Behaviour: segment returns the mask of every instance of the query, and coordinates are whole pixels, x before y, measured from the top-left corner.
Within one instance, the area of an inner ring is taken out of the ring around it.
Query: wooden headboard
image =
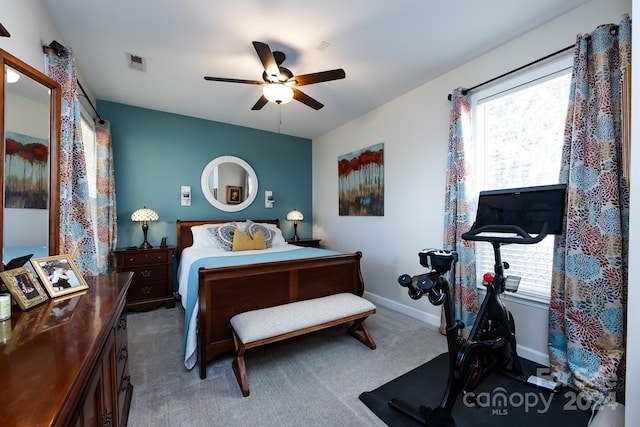
[[[211,219],[207,220],[176,220],[177,232],[177,254],[176,254],[178,262],[179,262],[182,250],[192,245],[193,243],[193,236],[191,232],[191,227],[206,224],[217,224],[231,222],[235,221],[240,222],[244,222],[245,220],[222,219],[214,220]],[[280,224],[279,219],[272,219],[270,220],[250,220],[254,222],[274,224],[279,228]]]

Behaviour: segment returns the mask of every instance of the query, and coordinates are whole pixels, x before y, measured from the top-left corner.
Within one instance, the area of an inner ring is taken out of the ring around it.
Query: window
[[[97,145],[96,140],[95,125],[90,115],[81,106],[81,129],[84,151],[87,173],[88,194],[89,194],[91,217],[91,223],[93,227],[94,236],[98,236],[97,225],[97,175],[96,155]]]
[[[474,119],[474,139],[476,148],[474,170],[479,191],[553,184],[558,184],[565,121],[567,112],[571,74],[569,59],[564,59],[503,82],[500,86],[472,95],[472,115]],[[503,261],[509,262],[510,267],[505,274],[522,277],[516,296],[545,302],[549,302],[554,236],[549,236],[536,245],[506,245],[501,248]],[[477,273],[479,278],[487,271],[493,272],[494,259],[492,246],[488,243],[476,242]]]

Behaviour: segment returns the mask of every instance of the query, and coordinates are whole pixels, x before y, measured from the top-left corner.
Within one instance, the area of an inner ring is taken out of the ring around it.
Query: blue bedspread
[[[288,260],[317,257],[338,255],[339,252],[316,248],[302,247],[293,251],[276,252],[268,252],[252,255],[213,257],[209,257],[200,259],[192,263],[189,269],[188,281],[189,285],[186,297],[185,316],[185,330],[183,348],[183,352],[187,353],[187,343],[190,326],[192,319],[192,314],[198,300],[198,271],[200,267],[211,268],[233,266],[245,264],[263,263]],[[181,296],[185,299],[185,294]]]

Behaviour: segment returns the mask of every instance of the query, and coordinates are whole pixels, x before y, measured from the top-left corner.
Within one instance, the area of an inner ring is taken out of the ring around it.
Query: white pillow
[[[213,236],[207,229],[219,227],[225,225],[232,225],[236,223],[232,222],[227,222],[229,223],[211,224],[207,224],[196,226],[191,227],[191,230],[193,238],[193,242],[192,247],[213,247],[220,248],[217,242]]]

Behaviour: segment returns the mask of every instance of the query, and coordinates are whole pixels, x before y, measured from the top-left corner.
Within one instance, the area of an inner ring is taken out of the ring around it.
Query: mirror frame
[[[0,82],[0,123],[1,147],[3,159],[0,165],[0,183],[2,198],[2,206],[0,206],[0,247],[4,249],[4,202],[5,198],[4,181],[4,157],[6,152],[5,133],[5,89],[6,81],[5,70],[8,65],[25,76],[50,89],[49,144],[49,180],[50,184],[49,197],[49,228],[48,250],[50,255],[58,254],[60,239],[59,235],[60,207],[59,168],[59,151],[61,127],[61,87],[59,83],[0,48],[0,56],[2,63],[2,78]]]
[[[207,201],[215,207],[226,212],[235,212],[243,210],[252,204],[258,193],[258,181],[257,176],[254,170],[246,161],[234,156],[221,156],[214,159],[207,164],[203,170],[201,177],[201,189]],[[222,163],[233,163],[238,165],[245,169],[251,179],[255,184],[255,191],[251,194],[241,203],[232,205],[221,203],[219,200],[215,199],[209,188],[209,178],[214,169]]]

